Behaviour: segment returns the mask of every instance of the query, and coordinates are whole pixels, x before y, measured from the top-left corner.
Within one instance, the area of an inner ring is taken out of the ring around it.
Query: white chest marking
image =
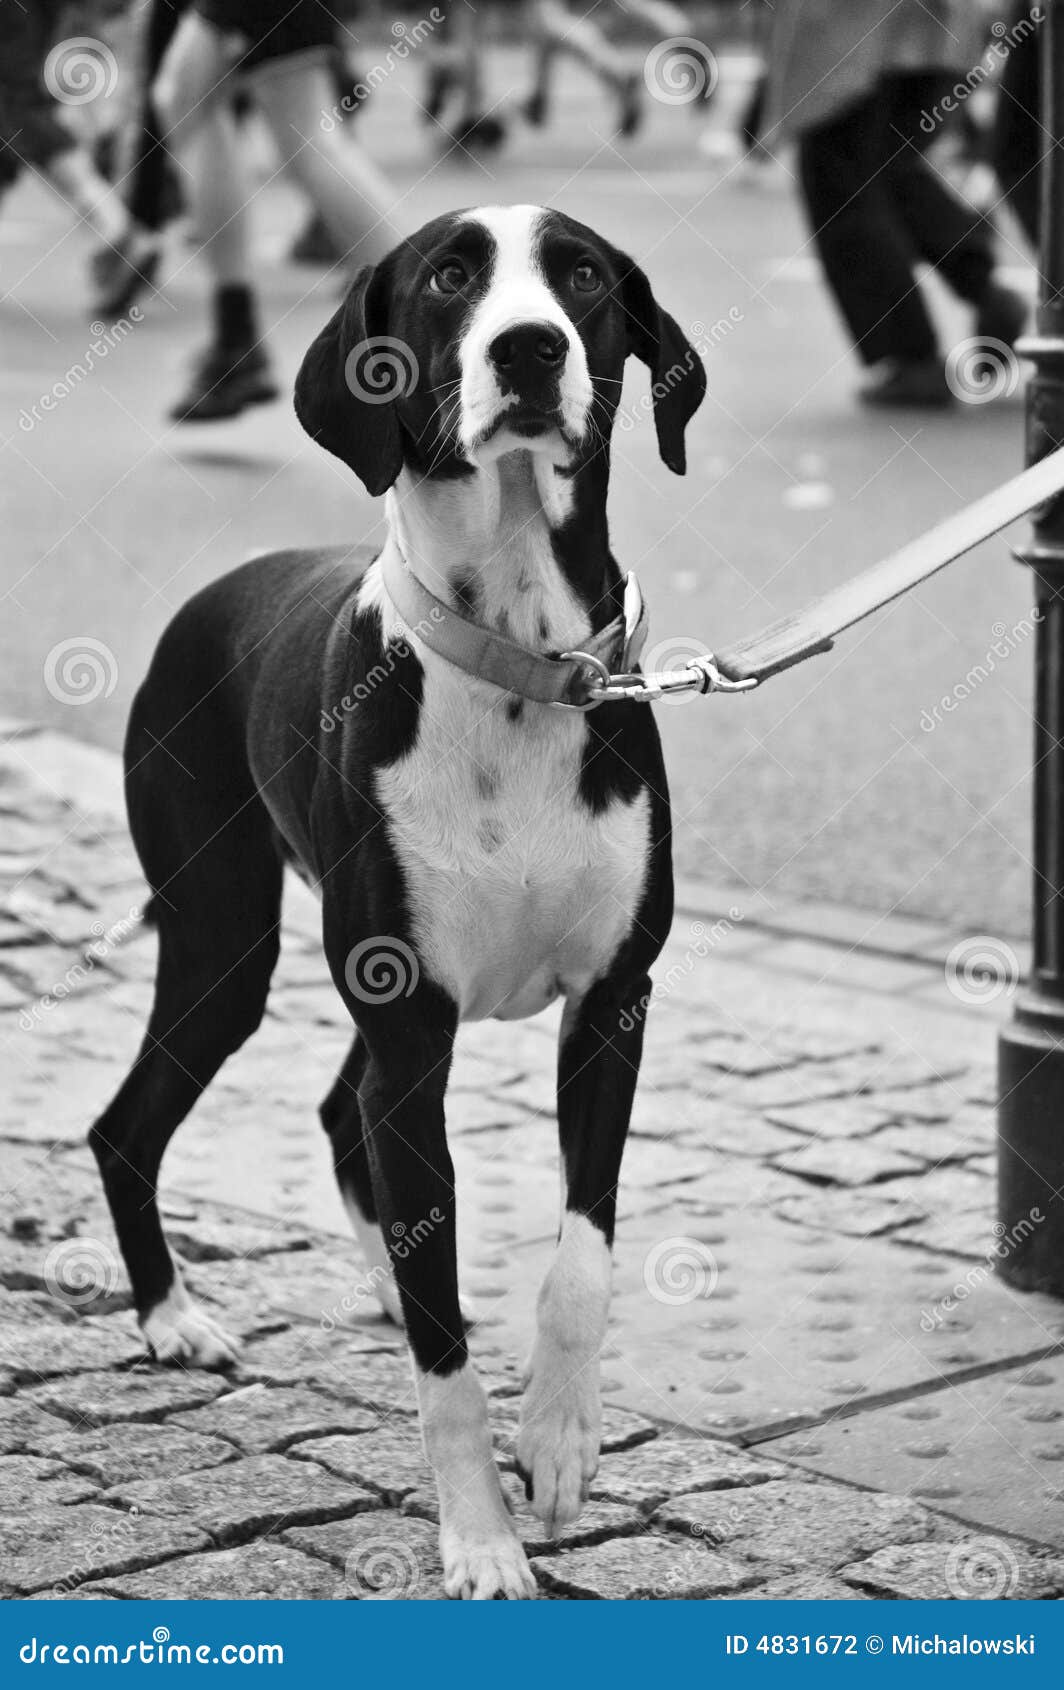
[[[504,694],[445,665],[413,636],[410,641],[424,665],[425,679],[417,740],[409,755],[377,774],[377,792],[406,880],[414,935],[423,966],[456,1000],[461,1020],[518,1018],[538,1013],[558,996],[581,995],[609,964],[632,925],[646,876],[649,839],[649,796],[644,790],[630,803],[617,801],[600,815],[592,815],[577,794],[586,732],[582,716],[527,703],[513,720]],[[380,587],[378,566],[373,566],[361,590],[360,607],[379,606],[387,635],[406,634]]]

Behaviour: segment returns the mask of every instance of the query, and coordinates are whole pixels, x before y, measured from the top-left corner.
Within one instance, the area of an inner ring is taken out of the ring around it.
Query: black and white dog
[[[620,656],[625,591],[606,528],[610,435],[630,352],[652,371],[656,431],[663,462],[683,473],[685,427],[706,391],[701,362],[637,265],[587,228],[549,210],[513,205],[439,217],[360,277],[304,358],[295,403],[305,429],[387,501],[388,537],[377,560],[340,548],[259,557],[197,594],[167,627],[133,707],[126,749],[128,810],[159,933],[158,977],[147,1036],[131,1072],[91,1133],[147,1342],[158,1359],[224,1367],[236,1346],[188,1295],[166,1245],[155,1198],[164,1146],[212,1076],[260,1023],[277,954],[282,871],[289,862],[320,891],[328,966],[357,1028],[349,1056],[322,1109],[342,1195],[371,1266],[388,1264],[387,1239],[414,1235],[381,1299],[409,1336],[427,1454],[437,1477],[446,1589],[458,1597],[528,1596],[536,1589],[499,1487],[484,1393],[469,1360],[457,1282],[453,1169],[445,1134],[445,1093],[457,1026],[463,1019],[527,1017],[563,997],[557,1097],[565,1201],[556,1255],[540,1295],[517,1453],[537,1515],[558,1525],[577,1516],[597,1466],[600,1437],[598,1358],[607,1324],[616,1187],[640,1060],[648,972],[666,939],[672,912],[669,805],[658,735],[650,709],[613,701],[589,712],[541,703],[538,682],[572,650]],[[357,374],[364,352],[395,348],[416,373],[384,401]],[[375,991],[360,968],[390,946],[409,961],[403,991]],[[413,626],[411,605],[432,608]]]

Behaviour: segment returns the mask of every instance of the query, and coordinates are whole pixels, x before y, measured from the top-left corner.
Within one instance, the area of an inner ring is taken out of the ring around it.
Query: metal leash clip
[[[576,650],[562,653],[562,657],[585,665],[588,676],[587,698],[584,702],[568,707],[586,711],[606,702],[616,701],[653,703],[664,697],[690,692],[705,695],[713,692],[738,693],[752,691],[758,684],[756,677],[735,681],[721,674],[711,653],[692,660],[683,669],[642,674],[634,672],[611,674],[596,656]]]

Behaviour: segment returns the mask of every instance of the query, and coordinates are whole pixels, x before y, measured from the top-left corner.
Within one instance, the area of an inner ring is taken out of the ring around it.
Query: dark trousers
[[[182,16],[189,8],[191,0],[152,0],[144,46],[143,74],[144,78],[140,123],[130,170],[127,202],[132,218],[148,230],[159,231],[175,211],[168,176],[172,168],[164,141],[160,138],[159,127],[151,97],[151,88]]]
[[[1015,40],[1004,65],[998,96],[993,143],[994,164],[999,181],[1032,246],[1038,245],[1040,161],[1047,138],[1039,122],[1040,34],[1036,27]],[[1027,0],[1023,1],[1016,11],[1015,22],[1019,27],[1028,11]]]
[[[800,181],[806,209],[823,269],[862,361],[871,364],[885,358],[920,359],[936,356],[936,335],[913,273],[918,259],[933,265],[958,296],[976,303],[989,283],[993,267],[993,234],[985,220],[954,193],[923,156],[937,126],[932,109],[950,83],[939,75],[899,74],[884,78],[874,93],[851,106],[833,122],[805,133],[799,147]]]

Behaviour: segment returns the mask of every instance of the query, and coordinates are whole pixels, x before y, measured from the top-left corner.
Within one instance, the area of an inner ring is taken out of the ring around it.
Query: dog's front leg
[[[411,997],[359,1017],[369,1054],[358,1093],[370,1154],[376,1207],[392,1264],[414,1365],[425,1450],[437,1482],[445,1586],[449,1596],[479,1599],[530,1597],[537,1588],[504,1501],[494,1457],[485,1396],[469,1358],[458,1295],[454,1171],[445,1136],[444,1093],[451,1060],[455,1021],[453,1005],[423,983]]]
[[[577,1518],[598,1465],[601,1430],[599,1363],[608,1317],[617,1185],[642,1050],[643,1010],[651,985],[645,976],[624,992],[607,981],[596,985],[577,1005],[567,1004],[562,1026],[558,1078],[558,1115],[565,1195],[558,1247],[537,1303],[537,1327],[521,1418],[517,1455],[535,1512],[551,1529]]]

